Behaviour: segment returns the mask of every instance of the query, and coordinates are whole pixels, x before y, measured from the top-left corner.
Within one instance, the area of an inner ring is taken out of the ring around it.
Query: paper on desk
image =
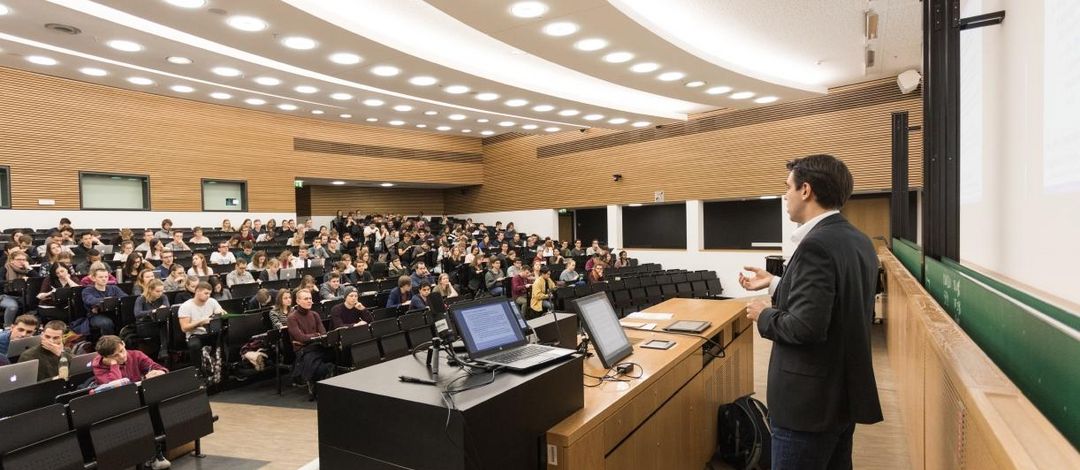
[[[654,323],[632,322],[622,320],[620,322],[622,326],[629,328],[637,329],[642,330],[654,330],[658,324]]]
[[[638,312],[634,312],[626,316],[626,318],[634,319],[639,320],[669,320],[673,318],[673,314],[669,313],[652,313]]]

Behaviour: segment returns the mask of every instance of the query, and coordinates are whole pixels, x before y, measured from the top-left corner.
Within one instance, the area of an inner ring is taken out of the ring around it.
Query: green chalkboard
[[[923,282],[923,253],[920,247],[915,243],[902,239],[892,238],[892,250],[894,254],[899,260],[918,281]]]
[[[1076,447],[1080,448],[1080,332],[1044,313],[1009,296],[992,286],[949,265],[930,258],[925,258],[925,286],[930,293],[972,339],[1063,434]]]
[[[1067,325],[1076,330],[1080,330],[1080,312],[1071,312],[1004,283],[992,277],[960,264],[950,259],[942,259],[945,265],[959,272],[966,274],[979,281],[984,283],[1008,296],[1021,302]]]

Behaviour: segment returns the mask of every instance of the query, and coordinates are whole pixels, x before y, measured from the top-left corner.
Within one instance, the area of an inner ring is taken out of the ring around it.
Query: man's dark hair
[[[786,164],[787,169],[792,172],[793,180],[796,188],[800,187],[805,183],[809,184],[819,205],[826,209],[841,209],[853,192],[853,177],[844,162],[830,155],[819,154],[794,159]]]
[[[545,265],[540,267],[539,271],[539,275],[543,276],[547,274],[551,271],[550,270],[548,266]]]
[[[107,357],[116,353],[122,343],[123,345],[123,340],[117,336],[113,335],[105,335],[100,338],[96,344],[95,350],[101,357]]]
[[[101,256],[101,254],[96,248],[92,248],[88,250],[86,250],[86,256],[88,257]]]
[[[32,314],[24,314],[17,316],[12,325],[21,323],[35,328],[40,324],[36,316]]]
[[[52,320],[45,324],[44,329],[48,329],[55,330],[63,332],[67,330],[67,324],[60,320]]]

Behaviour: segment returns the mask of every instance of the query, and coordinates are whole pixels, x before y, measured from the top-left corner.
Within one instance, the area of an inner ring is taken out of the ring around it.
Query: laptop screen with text
[[[513,301],[509,299],[500,299],[499,301],[485,302],[453,308],[452,313],[459,334],[462,338],[471,356],[491,351],[499,350],[521,345],[525,343],[525,339],[511,305]]]

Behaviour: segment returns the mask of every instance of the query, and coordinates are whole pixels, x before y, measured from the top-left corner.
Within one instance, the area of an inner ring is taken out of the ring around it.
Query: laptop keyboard
[[[534,357],[547,352],[551,349],[544,346],[531,344],[515,349],[506,351],[493,355],[484,358],[484,361],[505,364],[509,364],[518,361]]]

